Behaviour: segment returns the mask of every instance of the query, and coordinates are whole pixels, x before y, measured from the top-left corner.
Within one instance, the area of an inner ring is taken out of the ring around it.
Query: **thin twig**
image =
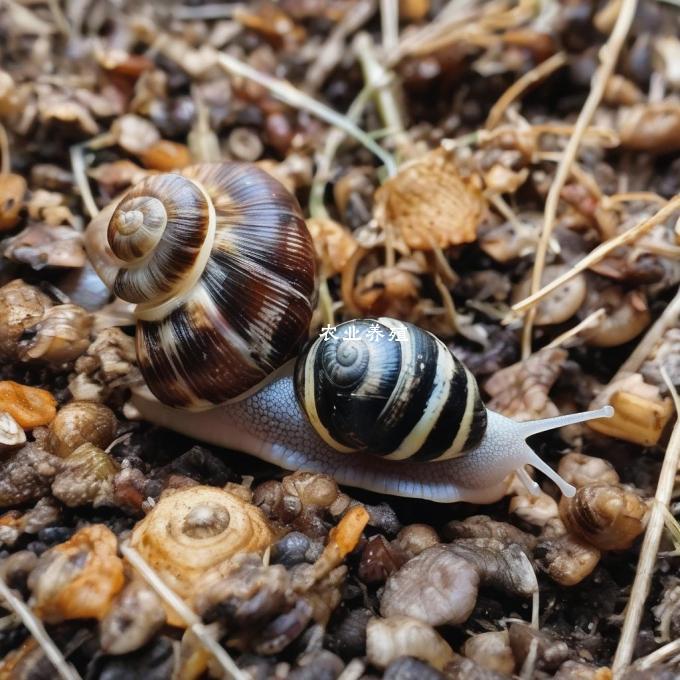
[[[83,144],[76,144],[70,148],[70,156],[73,175],[84,205],[91,219],[97,216],[99,210],[94,200],[86,173],[86,166],[83,152],[88,143]]]
[[[554,348],[564,345],[569,340],[575,337],[583,332],[597,328],[606,316],[606,312],[604,308],[600,308],[590,314],[578,324],[558,336],[547,345],[548,348]]]
[[[241,671],[227,652],[210,634],[196,613],[187,606],[172,589],[167,586],[158,575],[144,559],[140,553],[126,543],[120,546],[121,553],[126,559],[140,574],[160,597],[166,603],[172,608],[194,634],[199,641],[213,656],[227,674],[237,680],[249,680],[247,676]]]
[[[657,487],[640,553],[637,569],[626,611],[618,646],[614,658],[612,666],[614,677],[619,677],[629,665],[632,658],[645,603],[650,589],[650,582],[655,564],[664,526],[664,516],[672,495],[676,475],[680,458],[680,417],[676,422],[665,453]],[[660,371],[672,395],[677,413],[680,414],[680,399],[674,386],[663,366]]]
[[[677,195],[649,219],[641,222],[622,233],[601,244],[582,259],[566,272],[516,304],[512,308],[513,312],[520,313],[535,307],[537,303],[580,273],[602,260],[614,250],[619,247],[631,243],[644,234],[673,215],[680,207],[680,195]]]
[[[675,639],[646,656],[636,660],[633,665],[636,670],[643,671],[651,668],[657,664],[661,663],[680,652],[680,639]]]
[[[81,680],[81,676],[77,672],[66,660],[61,652],[50,638],[42,624],[25,603],[12,592],[1,576],[0,578],[0,595],[10,609],[18,615],[24,625],[30,632],[58,673],[63,680]]]
[[[334,126],[342,129],[349,135],[353,137],[380,159],[390,176],[396,174],[397,167],[394,158],[381,147],[354,123],[345,116],[341,114],[296,88],[287,81],[273,77],[226,53],[220,53],[215,56],[219,64],[226,72],[251,80],[261,85],[286,104],[306,111]]]
[[[645,360],[650,356],[654,348],[661,339],[668,329],[676,326],[680,317],[680,287],[674,297],[661,315],[645,335],[628,358],[621,366],[612,380],[612,382],[637,371]]]
[[[0,122],[0,172],[6,174],[11,172],[11,161],[9,141],[5,127]]]
[[[62,10],[58,0],[46,0],[56,25],[60,32],[66,37],[70,37],[72,33],[70,25]]]
[[[504,92],[492,107],[488,115],[485,126],[488,129],[495,127],[501,120],[507,108],[525,92],[528,88],[546,78],[561,67],[567,63],[567,55],[563,52],[558,52],[539,64],[524,74],[508,88]]]
[[[540,288],[550,239],[555,225],[560,194],[569,175],[571,165],[575,158],[582,138],[603,96],[607,82],[615,67],[619,54],[629,30],[637,7],[637,0],[622,0],[618,16],[610,37],[600,51],[601,62],[593,77],[589,94],[576,122],[573,134],[570,138],[549,190],[544,211],[544,223],[538,245],[532,274],[531,293],[536,293]],[[531,353],[532,331],[536,310],[532,307],[525,318],[522,339],[522,356],[526,359]]]
[[[380,0],[381,28],[383,50],[388,53],[395,49],[398,45],[399,33],[399,7],[398,0]]]
[[[317,91],[344,56],[346,51],[346,41],[349,36],[361,28],[375,13],[377,4],[375,0],[358,0],[352,7],[352,12],[346,12],[343,16],[335,25],[307,70],[304,79],[304,89],[308,92],[312,93]]]
[[[394,144],[398,151],[408,143],[408,138],[405,134],[403,120],[396,90],[396,81],[392,74],[384,68],[378,59],[372,39],[368,33],[362,32],[357,35],[354,40],[354,49],[362,69],[365,84],[372,88],[374,99],[384,127],[390,131],[390,136],[394,137]]]
[[[327,184],[330,178],[333,160],[338,149],[347,136],[344,130],[334,127],[328,131],[323,149],[316,159],[316,171],[311,184],[309,202],[309,209],[311,217],[329,217],[324,204],[324,197]],[[373,87],[364,86],[350,106],[346,114],[347,118],[355,123],[359,120],[372,95]]]

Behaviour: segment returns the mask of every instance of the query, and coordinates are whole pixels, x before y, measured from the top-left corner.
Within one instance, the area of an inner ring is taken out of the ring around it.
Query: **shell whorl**
[[[124,264],[119,268],[113,284],[113,292],[122,299],[143,305],[136,313],[141,316],[174,297],[174,304],[180,304],[182,293],[191,289],[199,277],[212,248],[215,230],[215,215],[211,200],[199,183],[178,174],[166,174],[146,178],[129,192],[117,206],[108,225],[107,238],[112,251]]]
[[[332,333],[312,339],[298,358],[295,370],[296,396],[314,428],[329,445],[340,451],[362,450],[394,460],[432,461],[449,459],[462,455],[480,441],[486,429],[487,415],[474,377],[439,339],[411,324],[387,318],[350,321],[337,326]]]
[[[131,190],[114,208],[105,209],[89,226],[85,241],[94,267],[117,296],[136,303],[137,330],[136,339],[138,363],[149,388],[160,401],[172,406],[203,408],[239,397],[258,384],[294,355],[307,337],[313,308],[315,265],[313,245],[296,199],[276,180],[258,167],[245,163],[227,162],[192,166],[178,173],[150,176]]]

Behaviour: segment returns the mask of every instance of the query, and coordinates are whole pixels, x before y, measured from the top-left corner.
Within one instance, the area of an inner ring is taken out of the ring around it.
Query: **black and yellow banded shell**
[[[429,461],[444,460],[462,455],[480,441],[486,429],[487,418],[476,381],[466,367],[433,335],[411,324],[388,318],[348,321],[310,341],[298,358],[295,369],[295,389],[298,400],[318,434],[333,448],[343,451],[361,450],[393,460]]]
[[[255,387],[297,352],[307,337],[314,302],[315,264],[313,245],[297,201],[277,180],[252,164],[227,162],[192,166],[176,173],[151,176],[129,191],[112,211],[105,211],[89,225],[86,240],[94,267],[119,297],[138,304],[136,341],[139,366],[151,391],[161,401],[174,407],[203,408],[235,398]]]

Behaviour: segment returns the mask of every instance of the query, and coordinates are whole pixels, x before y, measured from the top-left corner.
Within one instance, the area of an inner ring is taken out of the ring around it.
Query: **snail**
[[[314,295],[314,252],[297,203],[273,178],[251,165],[240,163],[193,165],[180,173],[150,176],[92,221],[85,239],[94,268],[117,295],[137,304],[137,354],[148,388],[133,389],[132,403],[147,420],[209,443],[249,453],[287,469],[328,473],[339,483],[383,493],[446,502],[494,502],[505,493],[507,476],[514,471],[532,493],[539,488],[523,468],[529,464],[549,476],[566,496],[575,493],[524,441],[533,434],[614,414],[611,408],[529,422],[515,422],[484,407],[474,377],[437,337],[408,323],[386,318],[349,321],[299,347],[308,334]]]

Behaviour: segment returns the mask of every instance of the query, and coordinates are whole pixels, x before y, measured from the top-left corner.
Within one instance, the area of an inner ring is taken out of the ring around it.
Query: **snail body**
[[[218,446],[243,451],[287,469],[320,472],[331,475],[340,483],[382,493],[445,502],[494,502],[505,493],[507,476],[514,471],[534,494],[539,487],[524,471],[525,464],[543,471],[570,497],[575,491],[528,447],[524,439],[540,432],[613,414],[610,408],[519,424],[485,408],[474,377],[437,337],[410,324],[388,318],[357,320],[338,325],[332,334],[310,340],[294,362],[285,360],[297,353],[308,332],[313,300],[314,254],[296,202],[276,181],[246,164],[226,163],[188,168],[180,175],[152,176],[95,219],[88,229],[86,242],[94,267],[116,294],[138,304],[137,354],[148,388],[134,389],[132,401],[143,416],[152,422]],[[197,202],[201,193],[212,201],[204,210],[169,208],[164,219],[157,203],[164,201],[161,189],[187,182]],[[187,236],[190,211],[199,220],[214,220],[214,225],[198,230],[208,241]],[[173,260],[164,242],[169,238],[181,262],[167,282],[162,278]],[[208,410],[184,411],[175,407],[203,408],[217,404]],[[189,250],[181,246],[188,237]],[[261,330],[264,340],[254,338]]]
[[[524,472],[524,465],[531,465],[550,477],[567,497],[574,495],[574,487],[567,483],[526,444],[525,439],[533,434],[587,420],[612,415],[610,406],[595,411],[521,423],[485,409],[485,427],[470,447],[462,451],[455,446],[440,444],[438,456],[431,448],[400,459],[390,458],[390,452],[383,456],[364,448],[354,449],[321,436],[306,412],[301,396],[305,391],[299,377],[311,351],[320,346],[315,339],[297,359],[297,367],[290,363],[258,390],[242,400],[199,413],[181,413],[160,403],[143,390],[135,392],[132,401],[144,417],[160,425],[218,446],[245,452],[289,470],[307,470],[329,474],[339,483],[380,493],[448,503],[462,501],[481,503],[495,502],[505,494],[507,476],[515,471],[532,492],[538,492],[538,485]],[[423,439],[422,429],[436,433],[439,422],[429,418],[433,408],[411,399],[405,402],[406,407],[413,407],[424,416],[411,431],[420,431],[418,439]],[[340,332],[344,326],[378,324],[386,328],[403,328],[411,333],[431,335],[409,324],[384,318],[377,321],[371,320],[348,322],[337,327]],[[472,419],[482,403],[475,383],[468,414],[459,415],[460,420]],[[454,442],[458,431],[451,427],[447,434]],[[470,372],[463,368],[466,379]],[[356,437],[356,432],[346,436]]]

